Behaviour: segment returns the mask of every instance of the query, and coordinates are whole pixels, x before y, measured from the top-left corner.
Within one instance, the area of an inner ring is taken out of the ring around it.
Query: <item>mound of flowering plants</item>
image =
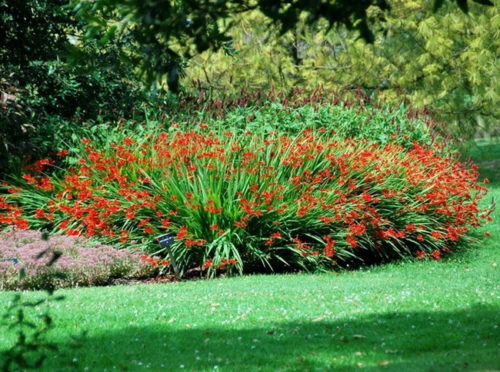
[[[487,190],[478,183],[478,172],[460,163],[438,155],[439,145],[430,148],[416,143],[408,147],[395,143],[378,144],[365,140],[343,139],[326,130],[306,131],[292,136],[276,133],[264,136],[251,133],[214,132],[202,125],[198,130],[161,132],[139,138],[130,138],[98,148],[88,139],[83,139],[82,152],[70,168],[49,177],[42,172],[49,161],[38,162],[19,186],[4,185],[10,193],[0,200],[0,223],[25,228],[45,228],[71,235],[91,236],[123,247],[140,246],[149,253],[160,254],[155,237],[168,233],[174,237],[167,259],[172,259],[180,271],[200,270],[209,276],[221,271],[234,272],[272,270],[328,269],[338,264],[352,262],[368,264],[408,257],[439,259],[467,240],[472,228],[478,226],[484,214],[478,208],[478,202]]]
[[[161,261],[127,250],[119,250],[99,243],[93,244],[83,237],[53,235],[46,239],[42,239],[42,232],[30,230],[6,230],[0,233],[0,289],[39,289],[109,284],[112,279],[121,278],[144,278],[156,275],[158,271],[155,267],[161,266]],[[61,255],[52,266],[47,266],[47,261],[51,259],[52,255],[46,252],[57,252]],[[23,276],[18,275],[22,268],[26,272]]]

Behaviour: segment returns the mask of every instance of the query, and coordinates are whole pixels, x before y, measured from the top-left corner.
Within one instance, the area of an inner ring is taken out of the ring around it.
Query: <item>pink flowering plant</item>
[[[32,230],[6,230],[0,232],[0,290],[35,289],[100,285],[107,284],[118,278],[148,278],[158,274],[159,266],[152,265],[147,261],[141,258],[141,253],[130,250],[119,250],[107,245],[96,243],[82,237],[55,235],[51,235],[48,240],[43,240],[41,232]],[[51,255],[41,255],[45,251],[62,253],[60,257],[51,267],[46,265]],[[26,275],[20,276],[20,271],[24,268]]]

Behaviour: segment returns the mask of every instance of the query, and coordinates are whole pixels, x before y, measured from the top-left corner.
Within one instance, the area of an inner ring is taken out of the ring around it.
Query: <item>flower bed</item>
[[[0,290],[11,289],[34,289],[102,285],[110,283],[115,278],[147,278],[157,274],[157,270],[145,260],[141,260],[141,254],[127,250],[118,250],[106,245],[92,243],[83,237],[53,235],[46,239],[42,239],[42,232],[29,230],[21,231],[0,231]],[[62,254],[51,267],[46,265],[53,255],[47,253],[56,251]],[[26,272],[20,277],[21,268]]]
[[[396,140],[382,145],[368,141],[336,137],[335,133],[321,128],[292,135],[270,133],[265,137],[248,132],[239,135],[229,131],[215,133],[203,124],[197,130],[162,132],[140,138],[130,138],[98,148],[88,139],[82,139],[84,149],[71,168],[51,177],[41,174],[50,161],[38,162],[31,173],[25,175],[21,187],[5,186],[11,194],[0,200],[0,223],[26,228],[46,228],[72,235],[94,236],[106,242],[128,247],[138,245],[150,253],[157,249],[156,235],[172,233],[176,238],[171,248],[176,263],[181,271],[198,268],[213,276],[218,270],[233,272],[272,270],[327,269],[340,263],[355,262],[367,264],[409,257],[439,259],[465,241],[484,215],[478,208],[478,202],[487,190],[479,184],[477,171],[440,155],[439,144],[431,148],[414,142],[412,146],[403,146]]]

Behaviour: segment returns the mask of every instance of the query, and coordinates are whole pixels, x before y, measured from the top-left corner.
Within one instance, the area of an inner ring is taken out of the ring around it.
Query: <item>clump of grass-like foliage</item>
[[[151,253],[156,251],[155,237],[164,233],[176,235],[171,253],[181,272],[198,268],[213,276],[219,270],[234,272],[272,270],[327,269],[344,262],[370,263],[385,262],[403,257],[431,258],[438,259],[463,243],[485,215],[478,209],[478,202],[487,190],[478,183],[478,172],[442,155],[440,145],[407,144],[405,134],[383,142],[339,136],[337,132],[324,128],[292,134],[281,132],[256,133],[215,130],[202,123],[194,130],[175,129],[142,136],[116,138],[100,144],[84,138],[80,150],[72,152],[72,167],[51,176],[44,175],[43,170],[51,161],[39,162],[20,187],[6,186],[10,194],[2,199],[0,222],[24,228],[46,228],[72,235],[94,236],[106,242],[130,246],[134,241]]]

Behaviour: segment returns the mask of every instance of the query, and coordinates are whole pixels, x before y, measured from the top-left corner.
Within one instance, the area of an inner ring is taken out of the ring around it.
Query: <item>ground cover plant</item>
[[[113,279],[120,278],[147,278],[158,274],[156,268],[162,263],[154,260],[155,266],[141,258],[141,254],[127,250],[119,250],[112,247],[92,242],[81,237],[58,235],[53,235],[45,239],[39,231],[27,230],[6,230],[0,232],[0,290],[25,289],[40,289],[110,284]],[[52,254],[57,254],[59,259],[51,265],[46,265],[51,259]]]
[[[487,190],[478,183],[479,172],[440,154],[440,144],[430,147],[416,142],[406,147],[397,141],[379,144],[375,141],[336,137],[336,133],[326,129],[307,130],[295,135],[271,132],[264,138],[249,131],[239,134],[228,131],[213,131],[205,124],[200,124],[196,130],[190,131],[174,128],[137,138],[125,137],[119,142],[109,142],[99,149],[88,137],[81,140],[83,148],[77,153],[78,159],[68,170],[49,177],[40,172],[52,163],[48,160],[38,162],[31,173],[25,174],[23,187],[4,186],[11,194],[2,198],[1,223],[15,225],[19,228],[43,228],[75,235],[94,236],[109,243],[140,247],[151,253],[158,253],[154,237],[168,232],[176,237],[168,259],[173,259],[181,271],[195,270],[210,276],[222,271],[230,273],[269,270],[312,270],[331,269],[340,263],[368,264],[389,261],[403,257],[432,258],[437,260],[468,240],[472,229],[489,217],[488,210],[479,210],[478,203]]]

